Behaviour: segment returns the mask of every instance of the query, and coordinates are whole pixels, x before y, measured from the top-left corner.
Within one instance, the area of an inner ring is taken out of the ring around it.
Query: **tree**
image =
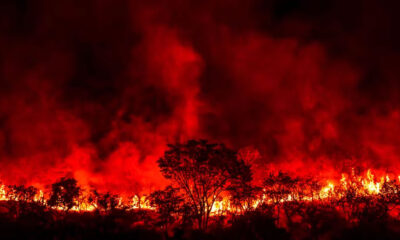
[[[106,212],[112,211],[116,209],[116,208],[119,204],[119,197],[118,195],[114,195],[108,192],[103,194],[104,193],[100,193],[96,190],[92,190],[87,199],[88,203],[96,207],[96,209]]]
[[[265,177],[264,184],[264,191],[268,198],[275,205],[288,200],[288,199],[293,196],[289,195],[294,191],[296,184],[299,180],[291,177],[286,173],[284,173],[280,171],[277,175],[271,174],[270,173],[266,179]]]
[[[156,207],[157,211],[160,216],[160,222],[163,227],[164,225],[167,230],[168,224],[174,221],[176,214],[182,211],[182,207],[183,199],[179,192],[179,189],[175,188],[171,186],[167,186],[164,190],[157,190],[150,194],[149,198],[151,206]]]
[[[276,206],[277,218],[279,224],[281,207],[286,202],[293,199],[293,193],[299,180],[298,178],[293,178],[286,173],[280,171],[277,175],[270,173],[264,181],[264,192],[267,197],[267,200],[271,201],[271,202],[275,208]],[[285,209],[285,210],[287,214],[287,209]]]
[[[37,194],[38,190],[38,189],[32,186],[26,187],[22,185],[18,186],[16,185],[9,185],[6,190],[5,193],[7,199],[11,200],[8,205],[9,207],[9,211],[13,213],[15,217],[17,217],[22,213],[27,211],[30,210],[30,207],[35,200],[35,195]]]
[[[189,206],[192,208],[198,222],[198,227],[204,230],[206,229],[213,206],[216,200],[229,185],[232,180],[237,178],[241,174],[241,170],[245,168],[250,168],[241,160],[237,159],[236,152],[228,148],[222,144],[211,144],[204,140],[190,140],[183,144],[168,145],[169,149],[165,152],[164,156],[158,160],[158,164],[164,177],[173,181],[182,191],[188,201]]]
[[[249,211],[254,210],[258,205],[261,198],[261,188],[256,186],[253,186],[249,183],[238,182],[233,185],[229,187],[230,197],[230,201],[232,205],[236,207],[239,211],[237,212],[245,213]]]
[[[38,189],[32,186],[26,187],[22,185],[18,186],[14,185],[10,185],[9,187],[8,185],[7,198],[15,201],[17,200],[23,202],[32,202],[36,199],[35,198],[36,193],[37,195]]]
[[[240,173],[236,179],[233,179],[227,189],[228,189],[232,206],[236,208],[237,212],[244,213],[252,210],[257,207],[259,202],[261,198],[262,189],[257,186],[253,186],[252,181],[252,174],[248,166],[238,169]]]
[[[77,201],[80,194],[80,187],[76,185],[78,184],[76,180],[72,178],[67,178],[63,177],[57,182],[53,184],[52,183],[52,188],[51,195],[47,203],[48,203],[49,206],[56,206],[56,207],[60,206],[65,210],[67,211],[77,205]]]
[[[105,211],[111,211],[115,209],[118,205],[119,203],[119,199],[118,195],[113,195],[109,193],[103,194],[98,194],[97,192],[98,200],[97,198],[98,207]]]

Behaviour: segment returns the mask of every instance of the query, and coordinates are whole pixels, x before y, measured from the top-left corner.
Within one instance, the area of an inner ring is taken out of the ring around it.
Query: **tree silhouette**
[[[67,178],[63,177],[57,182],[53,184],[52,185],[52,189],[50,197],[47,203],[48,203],[49,206],[60,206],[65,210],[67,211],[77,205],[77,198],[79,197],[80,191],[80,187],[77,186],[77,182],[75,179],[71,178]]]
[[[264,180],[264,192],[268,200],[270,200],[272,205],[276,208],[278,222],[279,224],[281,207],[284,206],[286,201],[291,201],[293,198],[293,193],[299,180],[298,178],[293,178],[286,173],[280,171],[277,175],[270,173]],[[287,214],[287,209],[285,209]]]
[[[30,206],[35,200],[35,196],[38,191],[38,189],[32,186],[26,187],[22,185],[18,186],[16,185],[9,185],[6,189],[5,194],[6,198],[10,200],[8,204],[10,214],[11,212],[16,217],[18,217],[19,216],[21,212],[25,212],[29,210]]]
[[[16,200],[24,202],[33,202],[34,200],[34,198],[38,191],[38,189],[32,186],[26,187],[22,185],[18,186],[14,185],[10,185],[9,187],[8,185],[7,197],[12,200]]]
[[[99,210],[106,212],[114,210],[118,206],[119,202],[119,198],[118,195],[114,195],[108,192],[104,194],[97,192],[99,191],[93,190],[91,195],[89,197],[89,202],[90,202],[96,206]]]
[[[248,183],[244,183],[238,182],[240,183],[235,183],[233,186],[229,187],[230,197],[230,201],[233,206],[237,208],[237,213],[242,213],[253,210],[257,207],[261,198],[261,188],[256,186],[252,186],[252,185]]]
[[[171,186],[167,186],[164,190],[157,190],[150,194],[149,199],[152,206],[156,207],[160,219],[159,223],[167,229],[169,224],[174,221],[177,214],[183,210],[182,207],[183,199],[179,192],[179,189],[175,188]]]
[[[165,152],[164,156],[157,161],[162,173],[167,179],[171,179],[183,192],[197,218],[199,229],[206,229],[212,208],[216,200],[227,187],[233,179],[238,178],[244,168],[249,167],[242,161],[237,159],[236,152],[228,148],[222,144],[211,144],[204,140],[190,140],[183,144],[168,145],[169,149]]]
[[[238,174],[237,178],[232,180],[230,185],[227,188],[229,192],[230,197],[230,201],[233,207],[235,207],[238,213],[244,213],[253,210],[258,204],[262,194],[261,188],[252,184],[252,174],[249,167],[247,165],[237,170],[241,172]]]

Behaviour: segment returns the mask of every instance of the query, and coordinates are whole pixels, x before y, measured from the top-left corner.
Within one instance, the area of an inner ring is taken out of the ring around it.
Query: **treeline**
[[[335,186],[325,186],[315,179],[295,177],[283,172],[271,173],[265,176],[263,183],[259,186],[253,185],[251,167],[242,159],[238,158],[237,153],[222,144],[213,144],[203,140],[191,140],[185,143],[172,145],[158,161],[161,172],[172,183],[164,189],[155,191],[144,198],[137,198],[136,203],[122,204],[120,196],[109,193],[100,193],[94,190],[87,192],[79,187],[75,179],[63,178],[52,185],[49,193],[44,194],[34,187],[14,186],[2,187],[1,192],[8,201],[0,207],[7,209],[0,211],[3,221],[19,221],[25,218],[42,219],[37,222],[51,229],[56,227],[50,224],[65,224],[65,220],[74,216],[79,216],[77,221],[85,222],[81,216],[89,216],[100,221],[100,229],[112,229],[109,233],[122,232],[130,232],[134,229],[151,229],[146,234],[153,234],[152,230],[156,231],[158,237],[165,238],[171,236],[184,238],[185,233],[195,231],[206,239],[209,233],[215,237],[229,237],[233,239],[262,239],[272,236],[281,239],[289,238],[304,239],[328,234],[328,238],[349,238],[362,234],[362,230],[368,233],[367,238],[374,236],[383,239],[393,236],[400,236],[399,208],[400,204],[400,185],[397,179],[382,178],[379,183],[354,175],[342,180]],[[90,210],[90,212],[75,212],[76,209]],[[195,236],[188,234],[187,239]],[[141,208],[141,200],[145,207]],[[85,225],[83,229],[91,228]]]
[[[169,149],[158,162],[160,168],[165,177],[171,180],[173,185],[151,195],[152,202],[157,206],[157,210],[166,223],[180,219],[184,223],[188,215],[195,220],[199,229],[206,230],[210,219],[210,215],[221,213],[234,218],[238,215],[245,215],[250,212],[258,212],[273,219],[277,226],[281,227],[290,228],[298,223],[310,222],[311,216],[324,210],[339,215],[349,223],[358,223],[370,217],[376,220],[386,220],[393,217],[398,218],[397,208],[399,207],[400,195],[400,185],[397,179],[382,178],[379,182],[375,182],[370,172],[366,178],[353,174],[346,179],[342,178],[337,185],[324,186],[318,180],[311,177],[293,177],[283,172],[271,173],[266,176],[261,186],[255,186],[252,182],[252,174],[250,166],[233,151],[222,144],[211,144],[204,140],[192,140],[183,144],[169,145]],[[229,204],[229,208],[213,212],[214,205],[221,197]],[[310,229],[317,223],[309,223]]]

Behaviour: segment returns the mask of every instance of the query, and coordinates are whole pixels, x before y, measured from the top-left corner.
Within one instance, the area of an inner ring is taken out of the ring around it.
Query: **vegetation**
[[[63,178],[51,185],[48,192],[44,193],[34,187],[16,186],[2,186],[0,190],[0,224],[4,238],[54,239],[63,238],[73,239],[108,238],[182,239],[313,239],[321,238],[330,239],[398,239],[400,235],[400,184],[397,179],[381,178],[378,183],[369,171],[366,178],[354,175],[342,178],[336,186],[330,185],[324,186],[313,178],[293,177],[284,172],[271,173],[265,176],[262,185],[256,186],[252,181],[251,167],[236,156],[236,152],[221,144],[211,144],[203,140],[192,140],[182,144],[171,145],[158,162],[161,171],[167,179],[171,179],[171,185],[155,191],[143,198],[137,198],[139,203],[123,203],[122,198],[111,193],[99,193],[96,189],[86,193],[73,178]],[[229,204],[225,207],[220,207],[222,203]]]
[[[208,224],[210,215],[215,202],[224,190],[227,190],[228,186],[233,186],[231,183],[237,179],[241,179],[250,174],[250,167],[246,165],[243,161],[238,160],[234,151],[225,147],[223,144],[210,144],[204,140],[197,141],[191,140],[184,144],[169,145],[169,149],[165,154],[158,162],[161,171],[166,178],[172,180],[189,200],[188,204],[197,220],[199,228],[205,230]]]

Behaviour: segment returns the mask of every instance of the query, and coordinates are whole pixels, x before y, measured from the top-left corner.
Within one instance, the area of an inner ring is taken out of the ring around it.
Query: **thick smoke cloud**
[[[10,1],[0,2],[0,179],[8,183],[45,185],[64,175],[74,176],[83,185],[122,192],[148,191],[165,183],[156,164],[168,144],[192,138],[205,138],[223,142],[237,149],[257,149],[255,163],[266,169],[271,165],[295,172],[342,170],[349,166],[376,167],[396,170],[398,165],[400,137],[400,100],[397,64],[399,60],[399,34],[395,31],[398,18],[396,7],[370,1],[217,1],[72,1]]]

